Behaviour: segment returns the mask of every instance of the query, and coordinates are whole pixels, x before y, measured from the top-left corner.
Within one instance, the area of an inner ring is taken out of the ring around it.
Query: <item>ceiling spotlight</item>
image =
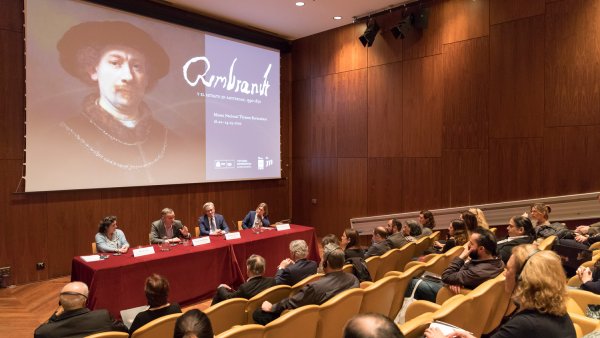
[[[408,14],[410,15],[405,16],[397,25],[391,28],[391,31],[394,37],[394,38],[398,39],[399,38],[403,39],[405,38],[412,28],[413,22],[414,22],[414,18],[413,14]]]
[[[303,2],[296,2],[295,5],[299,7],[303,6],[306,4]]]
[[[375,20],[369,20],[367,24],[367,27],[365,31],[362,36],[358,37],[360,41],[364,47],[371,47],[380,28],[379,27]]]
[[[343,18],[340,16],[334,16],[333,19],[336,20],[340,20]]]

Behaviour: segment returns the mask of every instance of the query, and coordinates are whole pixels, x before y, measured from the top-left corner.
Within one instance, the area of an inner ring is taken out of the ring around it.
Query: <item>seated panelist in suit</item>
[[[317,262],[307,259],[308,253],[308,244],[303,240],[293,240],[289,246],[291,258],[284,259],[279,266],[275,278],[277,284],[293,285],[308,276],[317,273]]]
[[[229,228],[227,223],[222,215],[216,213],[214,205],[212,202],[208,202],[203,205],[203,209],[206,215],[199,217],[198,221],[200,230],[200,234],[203,236],[210,235],[223,235],[229,232]]]
[[[254,254],[247,259],[246,263],[248,279],[236,291],[226,284],[221,284],[218,288],[211,305],[214,305],[224,300],[232,298],[242,298],[249,299],[266,289],[275,285],[275,279],[271,277],[263,277],[266,265],[265,259],[261,256]]]
[[[256,225],[264,226],[266,227],[270,226],[270,222],[268,216],[268,207],[266,203],[260,203],[256,209],[256,211],[250,211],[245,217],[242,223],[243,228],[246,229],[252,228]]]
[[[169,208],[164,208],[161,212],[161,219],[154,221],[151,225],[150,240],[152,245],[165,242],[170,243],[177,243],[183,238],[192,238],[186,226],[184,226],[180,220],[176,220],[174,211]],[[166,236],[166,240],[162,239]]]

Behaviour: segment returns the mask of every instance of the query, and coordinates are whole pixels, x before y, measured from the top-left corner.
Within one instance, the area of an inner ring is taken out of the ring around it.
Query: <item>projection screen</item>
[[[26,63],[26,191],[41,191],[174,184],[220,181],[280,178],[280,51],[215,35],[94,4],[73,0],[25,0]]]

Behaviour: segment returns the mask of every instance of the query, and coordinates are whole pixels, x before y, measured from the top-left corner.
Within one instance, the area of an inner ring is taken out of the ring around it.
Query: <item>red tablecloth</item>
[[[111,314],[118,318],[121,310],[143,305],[147,303],[144,292],[145,279],[152,273],[157,273],[166,277],[170,283],[170,293],[169,300],[184,305],[194,303],[211,297],[219,284],[224,283],[236,287],[243,282],[246,274],[245,261],[250,254],[259,254],[267,260],[267,269],[265,275],[270,276],[274,275],[278,264],[285,258],[289,257],[289,242],[296,239],[304,239],[309,246],[309,258],[320,262],[316,234],[313,228],[293,224],[290,230],[281,231],[269,230],[256,234],[249,230],[242,230],[240,239],[226,241],[224,237],[211,237],[211,243],[194,247],[180,245],[172,247],[171,251],[163,252],[155,245],[155,254],[139,257],[133,257],[132,250],[121,256],[110,256],[105,260],[93,262],[85,262],[78,256],[72,260],[72,281],[81,281],[87,284],[90,290],[87,306],[91,309],[108,309]]]

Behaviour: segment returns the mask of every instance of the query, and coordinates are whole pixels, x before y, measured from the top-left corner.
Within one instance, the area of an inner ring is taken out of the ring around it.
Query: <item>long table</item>
[[[320,259],[315,230],[311,227],[291,225],[291,229],[282,231],[266,230],[256,235],[250,230],[240,230],[241,239],[227,240],[222,236],[211,236],[211,243],[197,246],[174,245],[170,251],[163,252],[155,245],[155,254],[133,258],[132,250],[125,254],[94,262],[86,262],[79,256],[73,257],[71,281],[83,281],[89,286],[90,292],[87,305],[91,309],[108,309],[113,316],[119,318],[121,310],[143,305],[147,303],[144,292],[145,279],[153,273],[161,274],[169,280],[170,286],[169,300],[184,305],[195,303],[208,298],[214,294],[217,286],[222,283],[235,287],[239,286],[246,277],[245,260],[252,254],[259,254],[267,260],[266,276],[273,276],[279,263],[289,256],[289,243],[294,239],[304,239],[309,247],[309,258],[319,263]]]

